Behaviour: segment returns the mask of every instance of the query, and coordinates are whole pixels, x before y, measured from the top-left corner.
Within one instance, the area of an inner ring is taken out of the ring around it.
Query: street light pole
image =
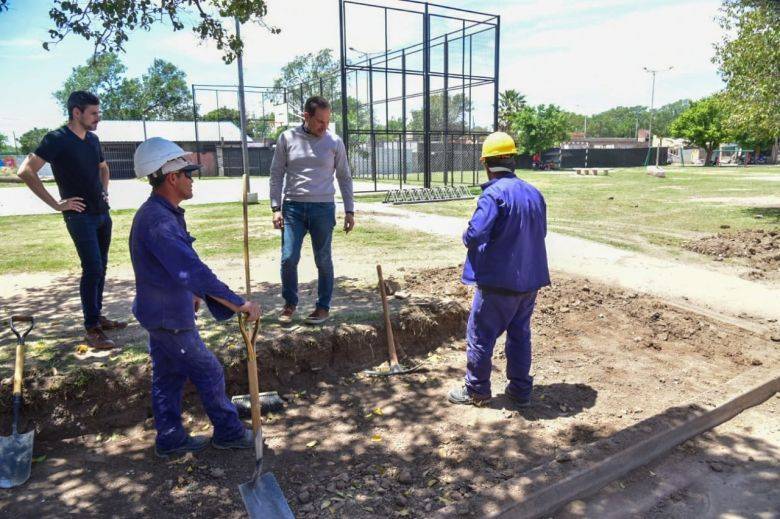
[[[672,70],[673,66],[669,66],[669,67],[661,69],[650,69],[646,67],[643,67],[644,71],[652,75],[651,100],[650,111],[649,134],[649,148],[651,148],[653,143],[653,138],[652,129],[654,110],[654,95],[656,76],[658,73],[665,72]],[[656,162],[656,166],[658,166],[660,150],[660,141],[657,149]]]

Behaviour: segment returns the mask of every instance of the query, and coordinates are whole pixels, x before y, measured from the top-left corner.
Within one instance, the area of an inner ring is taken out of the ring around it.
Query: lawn
[[[644,168],[629,168],[613,169],[608,176],[578,176],[569,172],[544,172],[521,170],[519,176],[534,185],[544,194],[548,207],[548,224],[550,230],[582,237],[634,250],[660,245],[674,251],[685,241],[697,236],[730,230],[780,228],[780,167],[740,168],[667,168],[667,178],[648,177]],[[475,201],[456,201],[408,206],[411,210],[449,216],[468,217],[475,207]]]
[[[61,215],[40,215],[0,217],[0,241],[3,245],[3,252],[0,256],[0,275],[17,272],[55,272],[77,269],[79,262]],[[240,203],[190,206],[185,210],[189,232],[196,237],[195,248],[203,259],[242,258],[243,240],[242,207]],[[355,230],[346,238],[343,232],[334,232],[334,248],[354,251],[358,256],[371,250],[396,251],[400,254],[413,253],[431,245],[431,237],[423,232],[411,232],[397,233],[390,227],[358,221]],[[250,252],[254,256],[280,247],[280,233],[272,228],[270,210],[265,203],[250,206]],[[130,266],[128,238],[134,210],[112,211],[113,231],[109,268]],[[374,195],[370,200],[377,201],[384,196]]]

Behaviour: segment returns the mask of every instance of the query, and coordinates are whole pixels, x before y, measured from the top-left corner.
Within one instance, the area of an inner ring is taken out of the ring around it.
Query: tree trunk
[[[711,166],[711,159],[713,151],[713,147],[707,147],[705,148],[706,152],[704,166]]]
[[[772,154],[771,161],[776,164],[780,158],[780,137],[776,137],[772,149]]]

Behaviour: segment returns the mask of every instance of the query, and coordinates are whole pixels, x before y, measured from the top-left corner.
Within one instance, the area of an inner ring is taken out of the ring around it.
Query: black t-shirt
[[[105,160],[103,155],[98,137],[93,132],[87,132],[85,138],[81,139],[66,126],[47,133],[34,153],[50,164],[62,199],[74,197],[81,197],[86,205],[85,212],[95,214],[107,212],[109,208],[103,197],[103,186],[101,181],[99,164]],[[75,211],[66,211],[67,214]]]

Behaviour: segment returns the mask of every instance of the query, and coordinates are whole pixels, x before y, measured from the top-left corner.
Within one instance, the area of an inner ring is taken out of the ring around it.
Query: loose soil
[[[775,343],[757,335],[677,309],[651,297],[590,282],[583,278],[555,274],[555,285],[540,292],[533,323],[535,388],[533,406],[519,411],[503,396],[504,354],[497,346],[493,378],[495,398],[485,408],[453,407],[444,401],[448,388],[461,383],[465,363],[463,333],[471,292],[458,282],[458,267],[402,272],[392,280],[409,298],[392,300],[393,324],[405,353],[425,363],[424,371],[391,379],[366,378],[361,369],[380,364],[384,354],[383,331],[379,315],[317,329],[297,328],[264,340],[259,351],[261,368],[261,385],[279,390],[288,401],[285,413],[268,417],[264,429],[268,447],[265,467],[276,476],[297,517],[427,517],[434,510],[453,504],[464,517],[476,513],[468,498],[557,456],[560,452],[630,429],[639,435],[652,428],[658,416],[756,365],[776,366],[780,353]],[[244,517],[237,485],[249,479],[253,468],[252,453],[209,450],[166,463],[154,457],[152,447],[154,436],[148,397],[149,365],[143,364],[121,370],[89,367],[61,375],[30,373],[24,416],[36,425],[35,462],[30,481],[20,488],[0,491],[0,515],[56,517],[69,513],[105,517]],[[231,394],[246,392],[242,347],[235,335],[220,350]],[[210,426],[191,387],[185,397],[185,422],[193,433],[210,434]],[[10,388],[5,384],[0,392],[5,417]],[[367,285],[354,296],[365,300],[374,288]]]
[[[747,265],[752,269],[744,276],[750,279],[764,279],[773,280],[780,279],[780,230],[760,230],[746,230],[734,232],[725,232],[686,242],[684,248],[697,253],[710,256],[716,261],[723,261],[727,259],[734,259]]]

